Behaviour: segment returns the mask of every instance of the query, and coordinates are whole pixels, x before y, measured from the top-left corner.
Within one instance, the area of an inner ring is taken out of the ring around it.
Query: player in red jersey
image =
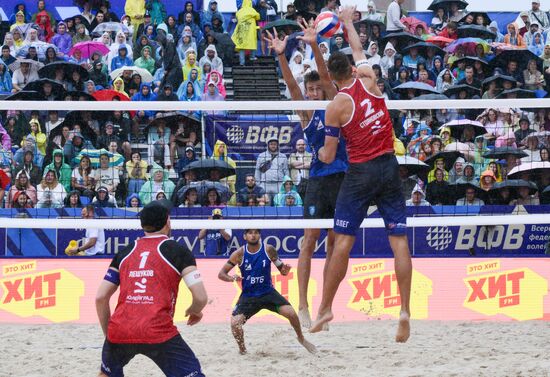
[[[336,205],[334,229],[335,233],[335,246],[323,287],[323,295],[317,318],[310,331],[315,332],[320,331],[324,325],[333,319],[332,304],[340,283],[346,275],[350,251],[355,241],[356,233],[366,215],[369,204],[374,200],[384,220],[389,240],[395,259],[395,267],[401,299],[401,309],[396,341],[405,342],[410,336],[410,311],[409,306],[412,270],[412,266],[406,233],[406,212],[405,201],[401,193],[397,161],[394,155],[393,142],[393,126],[383,97],[377,86],[376,75],[368,63],[352,21],[355,7],[344,7],[339,16],[347,32],[356,67],[356,79],[352,74],[352,68],[346,56],[341,53],[333,53],[329,59],[328,69],[340,92],[328,105],[325,116],[325,146],[319,150],[319,158],[326,163],[330,163],[334,158],[337,148],[340,131],[345,139],[350,165],[340,189]]]
[[[164,202],[155,201],[144,207],[140,214],[141,225],[145,233],[145,237],[137,239],[115,256],[98,290],[96,301],[96,307],[100,323],[106,338],[102,352],[101,376],[123,376],[123,368],[136,354],[142,354],[152,359],[167,376],[204,376],[199,362],[192,351],[182,338],[173,322],[179,284],[182,277],[192,294],[192,303],[186,311],[189,326],[198,323],[202,317],[202,310],[207,302],[207,295],[193,256],[189,250],[168,237],[171,231],[168,206]],[[120,285],[120,292],[116,309],[111,316],[109,301]]]

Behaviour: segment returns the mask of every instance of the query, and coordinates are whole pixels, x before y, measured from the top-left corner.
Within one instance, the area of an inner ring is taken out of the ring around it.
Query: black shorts
[[[163,343],[155,344],[125,344],[111,343],[107,339],[103,345],[101,371],[108,376],[124,376],[123,372],[123,368],[132,358],[138,354],[144,355],[151,359],[162,371],[167,376],[175,377],[182,376],[204,377],[198,360],[192,351],[179,334]]]
[[[277,291],[274,288],[271,292],[261,296],[255,297],[250,297],[241,295],[232,313],[233,316],[244,315],[247,320],[264,308],[273,312],[279,313],[279,308],[286,305],[290,305],[290,303]]]
[[[345,172],[333,174],[326,176],[309,178],[303,207],[304,211],[304,218],[313,219],[330,219],[334,218],[336,203],[341,184],[345,176]]]

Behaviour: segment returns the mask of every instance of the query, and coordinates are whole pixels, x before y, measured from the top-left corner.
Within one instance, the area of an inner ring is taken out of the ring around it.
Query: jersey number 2
[[[143,252],[140,254],[141,260],[139,265],[139,269],[143,269],[144,268],[148,257],[150,253],[149,251],[145,251],[147,252]]]
[[[375,110],[372,108],[372,104],[370,99],[366,98],[360,104],[362,109],[366,107],[365,116],[365,118],[367,118],[371,115],[374,114]]]

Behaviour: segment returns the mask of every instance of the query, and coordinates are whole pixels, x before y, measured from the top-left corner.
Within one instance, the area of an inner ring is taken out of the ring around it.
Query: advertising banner
[[[217,140],[221,140],[227,145],[230,157],[235,160],[247,160],[251,161],[255,160],[258,154],[266,151],[267,147],[266,142],[271,138],[277,138],[279,141],[280,152],[288,156],[295,151],[295,145],[297,140],[303,138],[303,134],[300,123],[296,120],[291,120],[288,116],[266,115],[258,115],[254,116],[205,116],[204,121],[206,143],[211,149]]]
[[[431,259],[414,259],[411,299],[412,318],[427,320],[483,320],[500,321],[515,320],[520,321],[537,319],[550,320],[550,300],[548,296],[548,278],[550,274],[550,261],[546,259],[524,258],[480,259],[473,258]],[[109,261],[76,259],[64,260],[48,259],[0,260],[0,323],[97,323],[95,300],[97,289],[109,265]],[[379,319],[394,319],[398,318],[401,301],[392,259],[360,259],[351,259],[347,274],[341,284],[333,306],[336,322],[361,321]],[[209,297],[209,303],[204,311],[203,323],[228,322],[234,305],[240,294],[240,284],[220,281],[217,276],[225,260],[205,259],[198,262]],[[275,287],[296,308],[298,304],[297,260],[287,260],[293,267],[287,276],[282,276],[273,266],[272,280]],[[309,288],[309,301],[315,314],[321,299],[324,260],[313,260]],[[183,322],[185,309],[191,304],[189,290],[181,283],[175,313],[175,322]],[[252,321],[272,322],[281,320],[277,315],[263,310]],[[117,301],[113,296],[112,309]]]

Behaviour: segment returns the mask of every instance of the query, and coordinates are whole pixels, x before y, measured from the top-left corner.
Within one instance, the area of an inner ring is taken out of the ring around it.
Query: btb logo
[[[447,227],[441,226],[443,227],[430,227],[427,232],[426,240],[428,243],[428,245],[438,251],[444,250],[448,248],[452,241],[453,237],[451,230]]]
[[[230,127],[227,131],[227,140],[232,144],[238,144],[243,140],[245,135],[243,130],[240,126],[236,125]]]

